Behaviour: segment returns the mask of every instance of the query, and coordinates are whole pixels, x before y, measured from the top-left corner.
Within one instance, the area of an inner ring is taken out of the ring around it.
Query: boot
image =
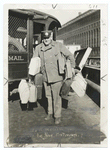
[[[19,102],[20,106],[22,111],[27,111],[27,102],[26,104],[22,104],[20,100]]]
[[[56,126],[58,124],[60,124],[61,120],[61,118],[55,118],[55,122]]]
[[[33,103],[28,102],[28,111],[33,111]]]
[[[48,114],[46,118],[45,119],[45,120],[49,120],[52,119],[52,114]]]
[[[22,111],[26,111],[27,109],[27,104],[21,104],[21,107]]]

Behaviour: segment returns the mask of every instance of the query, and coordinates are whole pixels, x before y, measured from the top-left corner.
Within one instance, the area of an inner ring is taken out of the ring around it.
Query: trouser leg
[[[54,117],[57,118],[61,117],[62,101],[61,98],[59,94],[62,84],[62,82],[57,82],[53,84],[51,84],[51,86],[53,99],[54,107]]]
[[[45,92],[46,96],[48,100],[48,114],[53,114],[52,103],[52,99],[51,88],[49,84],[48,86],[46,82],[44,82]]]

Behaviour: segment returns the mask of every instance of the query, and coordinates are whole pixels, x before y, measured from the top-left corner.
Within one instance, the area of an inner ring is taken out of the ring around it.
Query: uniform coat
[[[41,59],[41,72],[43,75],[44,81],[49,82],[47,83],[52,83],[60,81],[64,80],[63,79],[62,73],[61,75],[59,71],[59,66],[63,68],[64,68],[64,64],[65,65],[61,60],[59,60],[60,64],[58,64],[58,60],[59,58],[60,59],[59,54],[61,54],[67,59],[69,59],[72,67],[73,69],[75,66],[75,61],[73,56],[65,46],[60,43],[53,41],[52,42],[49,46],[46,46],[42,43],[38,45],[35,49],[33,57],[40,57]]]

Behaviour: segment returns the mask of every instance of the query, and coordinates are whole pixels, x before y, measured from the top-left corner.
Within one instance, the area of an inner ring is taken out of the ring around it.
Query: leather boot
[[[20,105],[22,111],[27,111],[27,104],[22,104],[21,101],[19,101]]]
[[[28,102],[28,111],[33,111],[33,103]]]
[[[27,104],[21,104],[21,107],[22,111],[26,111],[27,109]]]
[[[49,120],[52,119],[52,114],[48,114],[46,118],[45,119],[45,120]]]

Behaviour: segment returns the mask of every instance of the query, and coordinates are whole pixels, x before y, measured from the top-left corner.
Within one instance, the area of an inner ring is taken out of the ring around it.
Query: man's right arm
[[[35,57],[39,57],[38,56],[39,47],[37,45],[33,53],[33,58]]]

